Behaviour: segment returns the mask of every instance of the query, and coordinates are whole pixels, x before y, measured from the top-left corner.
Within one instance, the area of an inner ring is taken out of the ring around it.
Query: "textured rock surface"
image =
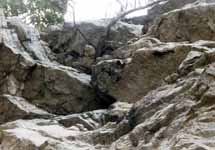
[[[188,41],[193,42],[199,40],[215,40],[215,18],[214,20],[215,4],[213,3],[196,3],[191,5],[187,5],[181,9],[175,10],[167,13],[158,19],[157,19],[155,24],[149,32],[162,41],[168,42],[179,41]]]
[[[190,66],[182,67],[187,63],[192,62],[192,58],[197,58],[204,54],[207,49],[207,44],[211,45],[211,42],[198,42],[190,44],[186,43],[162,43],[157,40],[156,39],[157,43],[152,44],[151,40],[143,38],[133,44],[129,45],[120,51],[120,49],[115,51],[117,51],[116,57],[129,57],[126,59],[118,59],[101,61],[94,67],[93,72],[93,80],[95,85],[101,92],[106,93],[110,95],[116,99],[120,101],[133,102],[137,101],[150,91],[161,85],[165,80],[168,75],[179,72],[181,74],[186,73],[186,71],[190,69]],[[181,62],[188,56],[188,57],[182,65]],[[204,62],[199,61],[198,65],[204,64]],[[202,60],[208,59],[202,56]],[[181,71],[178,70],[179,65],[181,67]],[[127,52],[126,49],[130,49]],[[190,53],[191,50],[194,53]]]
[[[118,140],[113,146],[116,149],[125,149],[129,147],[129,149],[157,149],[161,150],[168,149],[166,150],[177,149],[175,150],[184,149],[214,149],[213,132],[213,109],[214,105],[212,100],[214,87],[213,75],[214,69],[214,63],[208,62],[210,64],[203,67],[197,68],[192,71],[185,77],[180,78],[176,81],[174,83],[162,86],[143,97],[141,101],[137,102],[131,110],[130,115],[130,123],[133,128],[131,132]],[[214,51],[209,55],[214,56]]]
[[[207,12],[213,12],[213,4],[209,5],[205,3],[196,3],[185,8],[167,13],[160,18],[168,16],[163,22],[169,29],[161,27],[167,31],[168,42],[163,42],[163,32],[156,33],[160,39],[147,35],[129,40],[127,44],[98,59],[93,67],[92,77],[70,67],[63,66],[56,62],[56,58],[51,52],[46,43],[41,41],[37,32],[13,18],[9,20],[0,15],[0,95],[0,150],[213,150],[215,146],[214,118],[215,114],[215,41],[208,35],[209,41],[205,41],[206,33],[213,35],[213,31],[208,32],[208,21],[214,15]],[[189,18],[195,12],[201,17],[191,18],[192,22],[186,20],[186,31],[181,21],[177,26],[177,32],[183,35],[187,30],[190,39],[196,39],[188,42],[176,38],[175,42],[169,42],[176,35],[170,20],[178,20],[177,12],[183,12],[183,18]],[[86,49],[83,58],[87,57],[91,59],[95,52],[92,47],[84,45]],[[202,29],[190,33],[190,26]],[[204,36],[197,36],[198,31],[202,32]],[[197,24],[194,20],[203,22]],[[92,65],[88,60],[86,64]],[[170,37],[168,32],[173,33]],[[170,22],[164,22],[169,19]]]
[[[188,4],[198,1],[198,0],[168,0],[163,0],[163,2],[158,3],[158,4],[148,8],[147,15],[129,18],[128,19],[124,19],[125,22],[127,22],[135,24],[139,24],[144,25],[143,32],[143,34],[145,34],[150,26],[151,25],[152,25],[154,20],[159,17],[163,14],[173,10],[176,9],[178,9]],[[214,0],[207,0],[207,2],[211,2]],[[151,3],[153,1],[148,1],[148,3]],[[199,0],[199,1],[203,1],[201,0]]]
[[[149,13],[148,18],[149,16],[151,21],[152,20],[157,17],[158,17],[163,14],[170,11],[181,8],[182,7],[186,5],[197,1],[198,0],[167,0],[169,1],[164,2],[166,1],[160,3],[159,5],[155,5],[151,8],[148,11],[148,15]]]
[[[65,114],[73,112],[81,112],[97,108],[98,106],[95,100],[95,94],[93,89],[91,88],[90,83],[91,77],[72,68],[63,66],[53,61],[50,57],[55,58],[51,54],[51,50],[43,45],[39,38],[39,34],[31,28],[24,25],[16,19],[11,19],[8,21],[2,16],[2,19],[0,28],[1,32],[0,37],[1,41],[0,66],[0,81],[1,79],[0,92],[2,94],[8,94],[16,96],[22,97],[40,107],[50,112],[58,114]],[[7,22],[9,25],[7,27]]]
[[[51,28],[47,35],[44,37],[49,44],[53,52],[55,52],[59,61],[60,62],[68,66],[71,66],[82,70],[88,73],[92,72],[91,71],[91,67],[95,59],[95,52],[91,49],[91,56],[87,55],[87,51],[89,51],[89,44],[91,44],[95,47],[98,43],[102,36],[104,36],[106,27],[110,21],[108,20],[99,20],[92,22],[84,22],[77,25],[77,27],[73,27],[73,25],[69,23],[65,23],[64,27],[58,28]],[[111,31],[110,35],[105,47],[107,54],[115,49],[120,47],[126,43],[132,38],[138,37],[141,33],[142,25],[130,25],[126,23],[120,22],[115,25],[115,26]]]
[[[24,99],[20,97],[17,97],[9,95],[4,95],[0,97],[0,115],[1,113],[0,120],[0,124],[7,122],[12,121],[19,119],[24,119],[41,118],[47,118],[54,117],[54,115],[52,115],[36,107],[28,102]]]
[[[91,150],[95,149],[102,150],[107,150],[109,146],[108,145],[121,136],[129,131],[128,121],[125,120],[117,124],[115,120],[120,118],[115,115],[121,114],[125,114],[131,109],[131,105],[124,103],[117,103],[107,110],[97,110],[92,112],[88,112],[81,114],[77,114],[66,116],[59,116],[55,118],[49,119],[19,120],[12,122],[7,123],[0,126],[0,137],[1,141],[0,150],[7,150],[44,150],[63,150],[61,149],[70,150]],[[111,116],[115,116],[114,120]]]

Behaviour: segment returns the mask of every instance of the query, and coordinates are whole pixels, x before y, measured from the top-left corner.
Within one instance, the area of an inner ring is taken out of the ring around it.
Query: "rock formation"
[[[209,7],[208,5],[202,6],[201,3],[196,3],[193,5],[186,5],[183,9],[175,10],[172,11],[167,13],[158,19],[157,19],[155,24],[149,32],[154,35],[162,41],[168,42],[169,41],[173,42],[174,41],[186,41],[193,42],[199,40],[214,40],[214,34],[215,30],[214,26],[215,20],[213,15],[215,10],[214,7],[215,7],[212,3]],[[207,18],[204,17],[207,16]],[[174,33],[176,34],[171,34]]]
[[[214,128],[215,102],[215,49],[214,14],[215,3],[209,1],[203,2],[199,1],[164,14],[155,21],[147,34],[141,36],[137,35],[120,39],[122,33],[114,31],[119,40],[124,41],[122,45],[114,47],[111,51],[95,59],[95,49],[83,39],[74,47],[77,36],[72,34],[65,35],[61,29],[56,34],[56,39],[49,39],[49,34],[40,38],[38,31],[24,24],[15,18],[6,18],[0,12],[0,115],[0,150],[210,150],[215,149],[215,132]],[[76,63],[81,63],[82,67],[89,68],[89,72],[74,65],[75,61],[71,60],[71,65],[65,64],[58,56],[73,47],[71,54],[78,55]],[[90,32],[87,38],[97,41],[98,37],[92,38]],[[118,43],[114,36],[110,40]],[[47,38],[50,44],[41,40]],[[61,36],[68,39],[59,40]],[[93,61],[88,64],[87,58]],[[89,33],[86,27],[84,32]],[[70,33],[74,33],[72,27]],[[123,29],[128,30],[126,25]],[[71,45],[67,45],[70,40]],[[98,30],[94,28],[93,32]]]
[[[163,2],[160,2],[160,3],[149,8],[148,7],[147,14],[147,15],[135,17],[129,18],[125,18],[124,21],[130,23],[139,25],[138,24],[144,25],[148,24],[152,24],[153,20],[163,14],[173,10],[176,9],[180,8],[188,4],[198,1],[198,0],[163,0]],[[209,2],[214,0],[208,0],[206,1]],[[148,1],[148,3],[151,3],[151,1]],[[200,0],[201,1],[203,0]]]
[[[87,73],[91,73],[91,66],[93,65],[95,58],[95,53],[96,55],[95,49],[99,42],[102,36],[104,36],[106,27],[110,21],[109,19],[104,19],[92,22],[83,22],[78,24],[74,26],[73,23],[66,23],[61,27],[52,26],[48,29],[47,33],[42,36],[44,40],[48,42],[52,50],[55,52],[58,59],[62,64],[76,68],[81,70]],[[115,27],[111,31],[110,36],[111,38],[106,40],[105,49],[106,51],[104,55],[109,55],[115,49],[120,47],[125,44],[131,39],[140,36],[142,27],[141,25],[132,25],[122,22],[118,22]]]
[[[58,114],[67,114],[73,112],[82,112],[86,109],[91,110],[97,108],[98,104],[95,100],[95,95],[94,91],[91,87],[90,83],[91,77],[72,68],[66,67],[61,65],[54,61],[54,56],[52,56],[50,49],[42,43],[39,38],[39,33],[35,31],[31,28],[24,25],[16,19],[11,19],[7,20],[1,15],[1,38],[0,36],[1,42],[0,65],[1,70],[0,73],[1,84],[0,88],[0,92],[2,95],[5,94],[22,97],[26,99],[32,103],[50,112]],[[82,105],[78,104],[82,103]]]

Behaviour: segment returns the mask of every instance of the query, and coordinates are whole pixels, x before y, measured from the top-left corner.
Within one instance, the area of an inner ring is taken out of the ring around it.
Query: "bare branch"
[[[81,30],[76,23],[76,14],[74,4],[72,5],[73,4],[69,4],[69,5],[72,9],[73,23],[74,27],[76,30],[76,31],[80,33],[80,34],[84,39],[87,43],[88,44],[94,47],[95,49],[96,47],[85,35]]]
[[[106,43],[109,38],[110,33],[111,29],[119,20],[123,18],[129,14],[130,14],[137,11],[146,9],[155,5],[161,2],[169,1],[167,0],[156,0],[158,1],[154,1],[149,4],[132,9],[131,9],[120,14],[117,17],[113,18],[106,28],[104,34],[100,39],[97,45],[95,45],[90,41],[76,24],[75,17],[75,11],[74,6],[72,6],[70,5],[71,8],[73,8],[73,20],[74,26],[76,29],[88,44],[92,46],[96,49],[96,52],[95,61],[97,57],[100,57],[103,52],[105,48]],[[124,7],[121,1],[119,0],[116,1],[121,5],[121,9],[124,9]],[[128,7],[128,4],[126,4],[126,7]],[[138,1],[139,3],[141,2],[139,1]]]
[[[169,1],[167,0],[160,0],[153,2],[147,5],[132,9],[123,13],[116,17],[111,21],[107,27],[107,32],[106,30],[107,34],[110,32],[111,27],[115,25],[119,20],[123,18],[129,14],[130,14],[134,12],[148,8],[154,6],[154,5],[164,1]]]
[[[96,48],[96,57],[100,57],[103,51],[104,47],[106,43],[106,40],[110,39],[109,38],[110,33],[111,29],[119,20],[123,18],[129,14],[130,14],[137,11],[146,9],[160,3],[161,2],[166,2],[169,0],[156,0],[158,1],[153,1],[153,2],[144,6],[138,7],[127,11],[123,13],[112,19],[112,20],[108,25],[105,32],[104,36],[100,38],[100,40]]]

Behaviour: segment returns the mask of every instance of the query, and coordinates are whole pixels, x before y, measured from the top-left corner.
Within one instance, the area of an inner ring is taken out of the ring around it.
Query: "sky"
[[[76,21],[83,21],[100,19],[104,18],[113,17],[119,12],[120,12],[120,5],[115,1],[117,0],[75,0],[74,9],[75,7],[75,15]],[[73,21],[72,9],[69,6],[68,11],[65,16],[66,21],[68,22]],[[135,16],[147,14],[146,13],[145,9],[144,11],[140,11],[136,13],[132,14],[132,16]],[[123,1],[127,1],[132,4],[133,4],[134,0],[125,0]],[[144,0],[140,1],[142,2],[141,5],[144,5]],[[124,0],[120,0],[122,1]]]

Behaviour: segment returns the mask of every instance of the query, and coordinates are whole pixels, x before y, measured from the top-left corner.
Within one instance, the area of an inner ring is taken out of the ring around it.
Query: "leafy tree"
[[[14,15],[18,15],[22,13],[25,13],[27,10],[25,6],[24,5],[23,0],[14,0],[16,1],[12,0],[0,0],[0,4],[1,8],[3,8],[5,12],[5,15],[10,16]]]
[[[4,10],[6,16],[21,16],[25,22],[35,25],[37,27],[42,30],[43,29],[49,25],[57,24],[63,22],[64,20],[64,14],[66,10],[67,0],[0,0],[0,5]]]

